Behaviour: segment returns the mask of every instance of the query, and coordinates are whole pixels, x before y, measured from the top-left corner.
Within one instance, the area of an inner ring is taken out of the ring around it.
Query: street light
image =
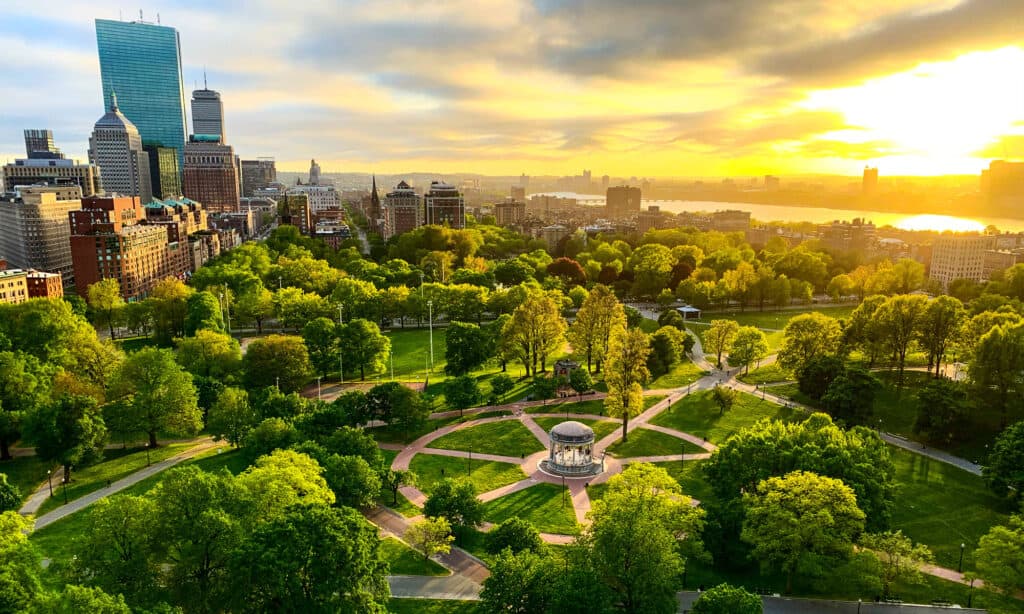
[[[147,467],[150,466],[150,444],[148,441],[145,446],[146,447],[147,459]]]
[[[52,483],[51,476],[52,478],[52,470],[47,470],[48,479],[49,491],[49,495],[52,499],[53,494]]]
[[[433,341],[432,330],[432,299],[426,302],[428,306],[429,330],[430,352],[430,366],[432,370],[434,363]]]
[[[963,560],[964,553],[965,547],[965,543],[962,542],[960,545],[960,553],[958,567],[958,572],[962,574]]]

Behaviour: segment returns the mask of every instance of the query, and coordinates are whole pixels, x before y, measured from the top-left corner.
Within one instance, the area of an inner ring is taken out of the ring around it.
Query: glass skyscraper
[[[137,128],[144,144],[176,148],[179,160],[178,167],[182,169],[186,130],[185,102],[182,75],[179,34],[174,28],[139,21],[131,22],[97,19],[95,22],[105,110],[111,108],[111,96],[115,92],[120,110]]]

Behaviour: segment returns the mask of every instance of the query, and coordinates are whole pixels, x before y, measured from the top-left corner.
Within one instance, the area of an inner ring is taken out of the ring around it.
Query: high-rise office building
[[[321,168],[319,164],[314,160],[316,159],[311,159],[311,162],[309,174],[309,185],[320,185]]]
[[[386,239],[412,230],[423,225],[424,212],[420,196],[404,181],[400,181],[393,190],[385,195],[383,206],[384,227],[381,235]]]
[[[242,194],[245,197],[252,197],[257,189],[264,188],[277,181],[276,167],[274,158],[259,158],[255,160],[241,160],[240,164],[241,170]]]
[[[60,151],[54,144],[53,135],[52,131],[47,129],[25,129],[24,136],[26,147],[26,152],[28,159],[63,159],[64,155]]]
[[[510,195],[512,200],[517,202],[526,203],[526,188],[522,186],[511,186]]]
[[[497,226],[506,226],[519,224],[525,219],[526,203],[513,197],[505,199],[505,201],[494,204],[494,210]],[[515,192],[515,187],[512,191]]]
[[[0,201],[0,253],[15,267],[63,274],[63,281],[69,285],[74,282],[69,243],[68,214],[81,207],[81,191],[76,185],[69,189],[51,186],[33,186],[19,189],[17,193],[5,194]]]
[[[200,202],[210,213],[233,212],[239,211],[239,182],[233,148],[220,142],[218,137],[203,135],[193,135],[185,148],[185,158],[183,188],[183,193],[187,198]]]
[[[465,227],[465,206],[463,197],[455,186],[441,181],[432,181],[429,191],[424,195],[425,213],[425,223],[429,225],[445,225],[451,228],[460,229]]]
[[[624,186],[616,186],[607,188],[606,195],[606,214],[610,217],[625,217],[639,212],[641,207],[641,189],[638,187]]]
[[[148,156],[152,190],[155,198],[164,199],[182,195],[181,175],[177,152],[174,148],[148,144],[142,145]]]
[[[866,195],[874,194],[877,190],[878,178],[878,169],[875,167],[865,167],[863,172],[862,181],[862,193]]]
[[[112,97],[110,110],[96,122],[90,141],[89,160],[99,166],[104,180],[104,186],[107,191],[126,196],[137,196],[144,202],[149,202],[152,198],[152,191],[148,155],[143,149],[140,134],[136,127],[119,109],[117,95]]]
[[[224,131],[224,114],[223,105],[219,92],[212,90],[206,89],[204,83],[204,89],[192,91],[191,104],[193,133],[197,135],[218,135],[222,143],[226,143],[226,137]]]
[[[985,235],[944,233],[937,238],[933,244],[929,276],[942,284],[943,288],[947,288],[949,283],[956,279],[971,279],[977,281],[985,281],[985,252],[995,249],[996,237]]]
[[[61,187],[76,186],[81,189],[82,196],[91,196],[103,191],[99,167],[93,164],[80,164],[77,160],[65,159],[16,159],[14,163],[6,164],[3,168],[3,183],[6,189],[11,190],[20,185],[46,184]]]
[[[180,41],[178,31],[173,28],[141,21],[128,22],[98,19],[95,23],[104,102],[104,108],[110,108],[115,92],[122,111],[136,126],[143,141],[149,144],[176,148],[179,158],[179,167],[183,166],[186,126],[185,101],[181,64]]]

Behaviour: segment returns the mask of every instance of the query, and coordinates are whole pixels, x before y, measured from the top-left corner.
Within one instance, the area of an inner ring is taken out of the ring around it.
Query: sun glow
[[[851,143],[876,141],[892,143],[891,156],[874,160],[890,174],[911,173],[931,174],[966,172],[975,173],[985,163],[976,157],[978,151],[997,142],[1000,137],[1021,132],[1024,125],[1024,82],[1015,76],[1024,73],[1024,49],[1014,46],[992,51],[969,53],[947,62],[921,64],[913,70],[870,80],[860,86],[812,92],[804,104],[808,109],[840,111],[851,128],[821,136]],[[1009,156],[1022,156],[1024,152],[1005,152]]]
[[[977,221],[964,218],[960,218],[941,215],[924,214],[905,218],[895,225],[901,229],[913,231],[934,230],[932,231],[977,232],[984,230],[985,225]]]

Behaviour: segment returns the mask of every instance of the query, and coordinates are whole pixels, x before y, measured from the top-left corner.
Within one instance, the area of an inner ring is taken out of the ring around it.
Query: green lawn
[[[524,479],[527,477],[518,464],[473,459],[471,464],[469,459],[426,454],[416,454],[410,463],[410,468],[418,477],[417,487],[426,494],[430,494],[435,484],[446,477],[453,478],[468,478],[475,488],[477,493],[481,494]]]
[[[108,460],[71,472],[72,482],[66,489],[67,501],[69,502],[106,487],[108,482],[113,482],[147,467],[147,454],[144,448],[130,448],[126,450],[118,449],[105,450],[105,454]],[[149,463],[156,463],[176,455],[194,446],[194,443],[177,443],[160,446],[149,452]],[[44,501],[38,512],[41,515],[58,508],[64,504],[64,489],[62,485],[55,484],[53,496]]]
[[[456,423],[460,421],[459,416],[454,416],[446,418],[427,420],[420,428],[411,430],[407,433],[396,426],[384,426],[369,428],[365,431],[374,437],[377,442],[384,443],[409,443],[430,432],[447,425]]]
[[[397,493],[397,504],[390,490],[383,489],[376,500],[377,503],[398,512],[407,518],[421,514],[421,510],[410,502],[401,492]],[[398,451],[381,449],[381,452],[384,458],[385,466],[390,468]]]
[[[791,371],[784,369],[776,363],[751,370],[746,374],[736,377],[742,382],[753,385],[788,381],[792,381],[796,378]]]
[[[964,569],[974,569],[973,554],[980,538],[994,525],[1005,524],[1012,507],[989,491],[982,479],[950,465],[929,459],[911,452],[890,447],[896,469],[897,490],[891,526],[902,530],[910,537],[931,547],[940,566],[957,568],[961,543],[965,544]]]
[[[661,389],[676,388],[688,385],[696,381],[707,374],[687,358],[685,358],[674,365],[670,371],[649,382],[645,387],[649,389]]]
[[[582,419],[558,417],[538,417],[532,419],[543,429],[549,432],[555,425],[569,420],[573,420],[584,424],[591,427],[594,431],[596,440],[600,440],[621,427],[620,423],[612,420],[602,420]]]
[[[496,523],[500,523],[512,517],[519,517],[530,522],[541,532],[575,535],[579,530],[574,513],[570,494],[566,488],[563,506],[562,486],[548,483],[538,483],[538,484],[484,504],[484,519]]]
[[[437,600],[391,598],[388,603],[388,612],[395,614],[483,614],[483,610],[478,601]]]
[[[147,347],[157,347],[157,343],[155,339],[151,337],[132,337],[128,338],[120,338],[115,340],[114,343],[120,347],[125,353],[131,353]]]
[[[558,413],[583,414],[604,415],[604,401],[601,399],[589,399],[591,400],[579,401],[574,400],[559,402],[552,400],[547,405],[532,406],[526,409],[527,413]],[[579,398],[574,396],[572,399]]]
[[[704,452],[700,447],[682,439],[660,432],[642,428],[629,431],[628,440],[624,444],[621,439],[608,448],[608,452],[619,458],[627,458],[643,456],[655,456],[679,454],[682,448],[686,454]]]
[[[403,542],[393,537],[387,537],[381,541],[381,557],[390,565],[390,574],[397,575],[442,576],[450,575],[450,571],[432,560],[426,558]]]
[[[442,449],[470,451],[515,457],[540,451],[545,448],[530,431],[517,420],[506,420],[504,421],[487,423],[463,428],[436,439],[430,443],[429,447]]]
[[[707,323],[717,319],[730,319],[735,321],[741,326],[753,326],[763,329],[777,330],[781,331],[792,318],[806,313],[815,312],[837,319],[847,318],[855,308],[854,306],[825,306],[815,307],[809,306],[805,309],[766,311],[759,311],[748,309],[742,313],[737,310],[721,313],[703,313],[701,319],[696,321]]]
[[[788,409],[746,393],[739,393],[733,408],[720,415],[719,407],[712,400],[710,391],[701,391],[684,397],[670,408],[656,416],[650,421],[654,424],[672,428],[698,436],[717,444],[724,442],[729,436],[741,429],[752,425],[761,418],[769,418],[790,420],[803,418],[801,414],[794,415],[794,410]]]
[[[33,456],[22,456],[6,461],[0,461],[0,473],[6,474],[9,482],[18,488],[23,501],[29,497],[47,478],[47,471],[56,467]]]

